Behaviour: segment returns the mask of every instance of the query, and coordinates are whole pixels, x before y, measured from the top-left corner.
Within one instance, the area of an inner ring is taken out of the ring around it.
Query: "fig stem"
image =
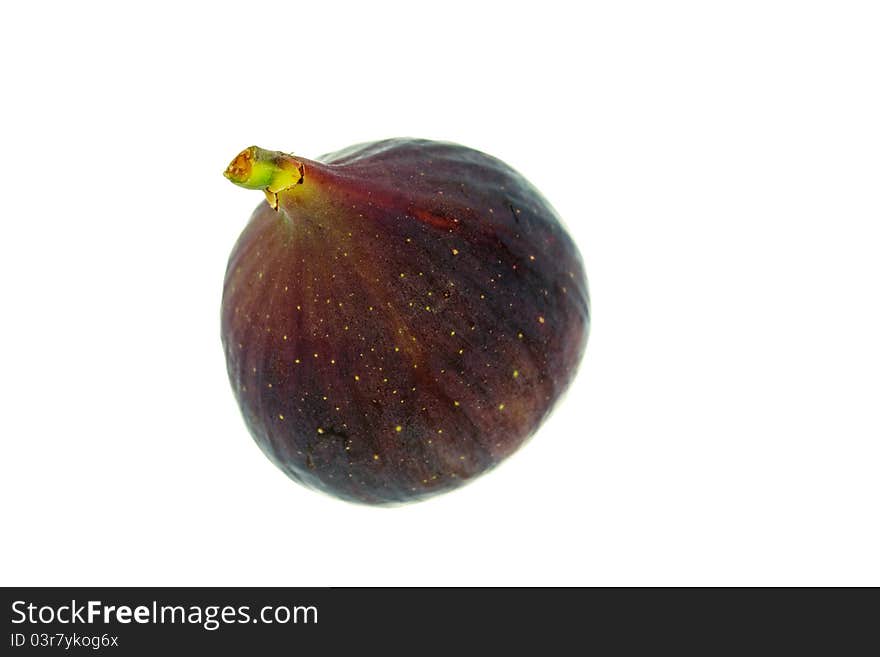
[[[224,176],[236,185],[249,189],[263,190],[271,206],[277,210],[277,194],[303,183],[305,165],[290,155],[277,151],[271,151],[255,146],[250,146],[239,153],[224,171]]]

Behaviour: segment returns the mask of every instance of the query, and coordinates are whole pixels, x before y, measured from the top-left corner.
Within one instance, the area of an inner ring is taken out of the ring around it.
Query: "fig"
[[[234,247],[227,266],[222,301],[222,338],[230,381],[249,431],[267,456],[293,480],[346,500],[369,504],[391,504],[418,500],[459,487],[509,456],[535,432],[574,376],[585,349],[590,323],[589,295],[581,256],[553,208],[525,178],[497,158],[457,144],[424,140],[392,139],[354,146],[313,160],[251,146],[236,156],[224,173],[233,184],[265,193]]]

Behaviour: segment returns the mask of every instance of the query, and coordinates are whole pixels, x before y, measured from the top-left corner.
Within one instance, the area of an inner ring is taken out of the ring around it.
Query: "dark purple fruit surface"
[[[550,204],[518,172],[491,156],[459,145],[422,140],[394,139],[355,146],[314,160],[252,147],[239,154],[224,173],[232,182],[266,194],[248,222],[229,259],[222,299],[222,338],[231,383],[250,433],[269,458],[295,481],[344,499],[373,505],[419,500],[460,486],[504,460],[535,432],[573,377],[585,349],[590,320],[588,287],[580,254]]]

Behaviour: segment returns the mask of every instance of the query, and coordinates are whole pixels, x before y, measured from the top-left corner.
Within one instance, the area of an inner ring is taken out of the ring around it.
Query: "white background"
[[[6,585],[457,585],[879,584],[880,282],[880,10],[872,2],[547,2],[339,3],[287,1],[282,3],[7,3],[0,23],[2,284],[0,462],[0,581]],[[568,396],[537,437],[505,465],[462,491],[394,510],[349,505],[298,487],[268,462],[247,434],[227,381],[219,334],[219,302],[226,257],[260,195],[231,186],[220,174],[237,151],[251,143],[311,156],[389,135],[454,140],[494,154],[522,171],[556,206],[582,250],[591,283],[594,322],[586,359]]]

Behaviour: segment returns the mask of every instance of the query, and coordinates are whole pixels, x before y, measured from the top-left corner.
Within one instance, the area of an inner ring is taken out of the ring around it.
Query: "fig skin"
[[[458,487],[501,462],[534,433],[572,379],[586,347],[590,317],[587,283],[580,255],[552,207],[528,181],[500,160],[457,144],[421,140],[394,139],[358,145],[312,160],[251,147],[235,158],[225,175],[236,184],[265,191],[267,200],[257,207],[230,255],[222,297],[222,339],[231,383],[250,433],[269,458],[295,481],[346,500],[374,505],[415,501]]]

